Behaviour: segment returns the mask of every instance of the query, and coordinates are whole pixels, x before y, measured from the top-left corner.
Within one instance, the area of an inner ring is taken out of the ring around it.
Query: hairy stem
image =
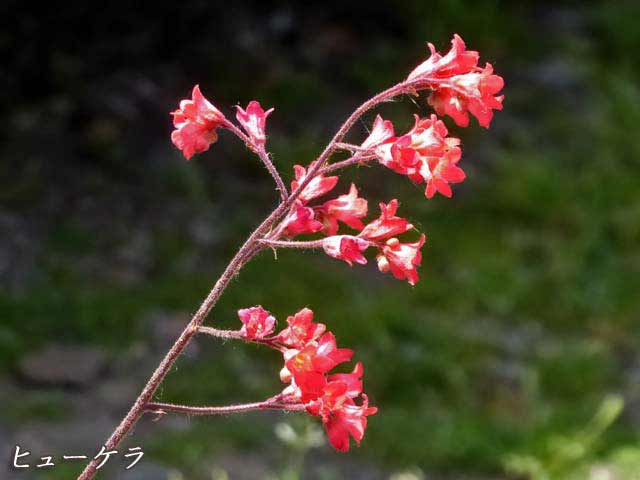
[[[255,153],[256,153],[271,175],[281,196],[282,201],[286,201],[288,195],[288,191],[280,175],[265,149],[263,145],[258,145],[253,142],[249,136],[248,136],[234,124],[230,121],[227,120],[224,126],[237,136]]]
[[[224,330],[212,328],[213,327],[200,326],[198,328],[198,332],[215,337],[219,338],[228,339],[242,339],[239,331],[235,330]]]
[[[277,188],[280,192],[281,197],[282,201],[286,201],[288,197],[288,191],[284,183],[277,170],[272,162],[268,153],[263,149],[265,148],[260,148],[257,153],[275,181]]]
[[[198,332],[204,334],[217,338],[228,339],[238,339],[250,343],[255,343],[264,345],[277,350],[283,350],[283,345],[278,342],[276,338],[273,337],[269,338],[262,338],[248,339],[243,337],[240,333],[240,331],[234,330],[222,330],[204,326],[198,327]]]
[[[290,411],[300,411],[305,409],[304,404],[297,403],[293,404],[278,403],[268,400],[266,401],[251,403],[226,406],[202,407],[198,407],[165,403],[153,402],[148,403],[145,407],[145,411],[149,412],[160,413],[170,412],[183,413],[191,415],[214,415],[238,413],[259,410],[272,409]]]
[[[309,249],[322,248],[324,244],[324,239],[317,240],[313,241],[289,241],[279,240],[263,239],[258,241],[263,245],[271,247],[284,248]]]
[[[364,163],[377,158],[376,154],[370,153],[359,152],[351,157],[345,160],[337,162],[327,165],[321,169],[320,173],[323,174],[329,173],[343,168],[358,164],[364,164]]]

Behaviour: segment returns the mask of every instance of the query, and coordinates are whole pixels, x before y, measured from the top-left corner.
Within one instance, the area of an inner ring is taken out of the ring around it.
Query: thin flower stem
[[[289,411],[301,411],[305,409],[304,404],[300,403],[290,404],[270,402],[269,400],[266,401],[243,404],[225,406],[201,407],[155,402],[150,402],[146,404],[145,411],[155,413],[164,413],[169,412],[182,413],[190,415],[215,415],[239,413],[251,411],[269,409]]]
[[[248,339],[241,336],[240,331],[234,330],[221,330],[210,327],[202,326],[198,326],[198,332],[200,333],[219,338],[228,339],[236,339],[244,341],[248,343],[253,343],[265,345],[271,348],[281,351],[284,349],[284,346],[278,342],[276,338],[264,338]]]
[[[280,240],[262,239],[258,241],[263,245],[271,247],[282,248],[310,249],[318,248],[322,248],[324,244],[324,240],[323,239],[312,241],[288,241]]]
[[[264,149],[264,147],[262,147],[256,152],[272,176],[280,193],[282,201],[286,201],[288,197],[288,191],[284,183],[275,166],[271,160],[269,155]]]
[[[377,157],[374,153],[366,154],[359,152],[353,156],[345,160],[327,165],[321,169],[320,173],[323,174],[329,173],[349,166],[356,165],[364,164],[364,163],[377,158]]]
[[[204,326],[198,326],[198,332],[212,336],[225,339],[242,339],[241,333],[237,330],[222,330]]]
[[[258,145],[253,142],[250,137],[245,134],[235,125],[231,122],[227,121],[224,126],[237,136],[255,153],[256,153],[271,175],[281,196],[282,201],[286,201],[288,195],[288,191],[280,175],[265,149],[263,145]]]
[[[331,140],[323,152],[309,167],[305,178],[291,194],[277,206],[265,220],[252,232],[236,254],[231,260],[193,317],[158,366],[144,387],[141,393],[121,422],[103,445],[109,450],[115,449],[138,421],[160,385],[178,358],[198,331],[198,327],[203,323],[207,316],[231,281],[248,261],[260,251],[259,241],[289,209],[309,182],[316,176],[337,147],[336,146],[361,116],[373,107],[402,93],[410,93],[417,82],[402,82],[376,95],[365,102],[352,113]],[[95,475],[99,460],[93,458],[76,480],[91,480]],[[240,138],[247,137],[234,126],[234,133],[240,132]]]
[[[336,142],[336,149],[346,150],[352,152],[357,151],[361,148],[357,145],[340,142]]]

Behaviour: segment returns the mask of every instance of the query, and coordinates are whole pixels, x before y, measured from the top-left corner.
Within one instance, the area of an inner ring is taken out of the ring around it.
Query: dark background
[[[505,78],[505,110],[497,113],[490,130],[458,128],[447,118],[453,136],[461,136],[467,181],[456,187],[454,199],[424,199],[423,188],[379,167],[357,169],[344,175],[342,189],[355,180],[375,215],[376,202],[399,197],[404,214],[429,237],[419,283],[414,289],[376,271],[374,264],[351,269],[316,252],[263,253],[232,284],[211,316],[219,326],[234,327],[236,309],[260,303],[284,322],[286,316],[308,305],[366,365],[366,389],[381,412],[372,418],[362,447],[344,456],[320,444],[316,421],[304,416],[254,413],[236,417],[145,419],[122,447],[143,446],[146,458],[126,474],[121,454],[101,477],[112,479],[442,479],[634,479],[640,469],[640,363],[638,321],[640,310],[640,170],[639,9],[636,2],[508,2],[482,1],[299,2],[176,2],[172,5],[110,2],[59,3],[4,2],[0,10],[0,101],[3,123],[0,136],[0,453],[9,465],[15,444],[33,452],[29,471],[0,473],[1,478],[75,478],[80,465],[61,461],[51,470],[35,469],[40,455],[93,454],[111,431],[242,240],[278,200],[269,177],[256,160],[226,132],[210,150],[187,163],[170,143],[170,112],[195,84],[226,113],[254,98],[277,109],[268,120],[269,148],[286,181],[292,178],[292,164],[312,161],[349,113],[365,99],[400,80],[426,56],[426,40],[445,52],[455,31]],[[261,399],[278,391],[279,357],[254,347],[203,339],[189,349],[158,394],[160,400],[196,404],[220,404]],[[402,131],[412,124],[411,113],[429,114],[424,99],[405,98],[379,109]],[[360,141],[374,114],[355,127],[352,139]]]

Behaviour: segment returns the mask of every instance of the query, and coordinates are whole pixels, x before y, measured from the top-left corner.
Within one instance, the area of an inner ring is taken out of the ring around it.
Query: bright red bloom
[[[286,365],[295,377],[297,373],[303,373],[311,371],[322,373],[326,373],[337,365],[349,360],[353,354],[353,351],[349,349],[337,348],[335,337],[332,332],[327,332],[320,337],[317,342],[308,343],[305,347],[286,361]]]
[[[326,331],[326,326],[321,323],[313,323],[314,312],[308,308],[303,308],[294,315],[287,318],[288,327],[281,331],[278,335],[278,340],[286,346],[296,349],[302,349],[309,343],[320,337]]]
[[[428,88],[433,90],[428,101],[439,115],[447,114],[460,126],[466,127],[469,122],[468,112],[476,117],[481,126],[488,127],[493,116],[493,110],[502,110],[503,96],[494,96],[503,88],[504,82],[502,77],[494,74],[491,64],[487,63],[483,69],[478,66],[479,54],[475,51],[467,51],[463,40],[456,33],[452,40],[452,46],[450,50],[444,57],[437,53],[433,45],[429,44],[431,56],[410,73],[407,80],[417,80],[424,79],[424,84],[415,85],[417,89]]]
[[[467,51],[464,41],[459,35],[454,34],[451,43],[451,50],[444,56],[440,55],[436,50],[433,44],[427,43],[431,54],[429,58],[414,69],[408,76],[407,80],[414,80],[425,77],[436,78],[444,78],[456,75],[470,72],[475,68],[479,59],[479,53],[476,51]]]
[[[224,115],[203,96],[197,84],[193,89],[191,100],[182,100],[178,110],[172,112],[175,129],[171,135],[172,141],[177,148],[181,150],[188,161],[194,154],[206,151],[212,143],[217,141],[216,129],[224,125],[226,121]]]
[[[367,416],[377,413],[377,407],[369,407],[367,395],[362,394],[363,404],[358,406],[349,394],[349,387],[347,383],[342,381],[330,381],[323,389],[322,396],[316,401],[311,402],[307,407],[307,411],[313,415],[320,416],[327,432],[330,443],[337,451],[348,452],[350,444],[349,437],[353,437],[358,446],[364,435],[367,424]]]
[[[439,115],[448,114],[460,126],[466,127],[469,122],[468,112],[474,115],[481,126],[488,128],[493,116],[493,110],[502,110],[503,95],[495,96],[504,86],[503,78],[494,74],[491,64],[487,63],[484,69],[477,68],[474,72],[450,77],[446,82],[433,86],[434,90],[429,97],[428,101]]]
[[[259,102],[254,100],[250,102],[245,110],[238,106],[237,107],[236,117],[238,121],[242,126],[255,145],[263,146],[266,139],[265,131],[266,117],[275,110],[272,108],[265,112],[262,108]]]
[[[260,306],[252,307],[238,310],[238,316],[243,324],[240,333],[242,337],[249,340],[260,339],[265,337],[273,332],[276,320],[272,315]]]
[[[421,119],[417,115],[414,127],[408,132],[400,137],[390,146],[382,151],[381,163],[399,173],[406,175],[413,181],[417,183],[426,182],[427,186],[425,194],[429,199],[438,191],[449,198],[453,195],[448,183],[457,183],[463,181],[465,177],[464,172],[456,165],[460,159],[461,151],[459,145],[461,141],[457,138],[447,136],[448,130],[442,121],[434,114],[429,117]]]
[[[312,208],[304,206],[304,204],[297,199],[290,212],[283,222],[284,226],[281,235],[284,237],[293,237],[302,234],[308,234],[317,232],[323,229],[324,225],[322,223],[315,219],[315,214]]]
[[[346,395],[352,398],[358,397],[362,391],[362,384],[363,368],[362,363],[358,362],[351,373],[341,373],[329,375],[327,379],[330,382],[340,381],[347,385]]]
[[[413,225],[409,223],[406,219],[396,216],[398,205],[397,199],[393,199],[388,204],[380,203],[381,214],[379,218],[371,222],[365,226],[358,236],[373,241],[378,241],[386,239],[393,236],[401,234],[413,228]]]
[[[316,175],[305,187],[298,197],[305,204],[309,201],[325,194],[334,188],[338,181],[338,177],[334,176],[326,177],[322,175]],[[294,168],[296,179],[291,184],[291,190],[294,191],[302,183],[306,176],[306,169],[299,165],[295,165]]]
[[[362,144],[361,148],[366,150],[376,148],[386,143],[393,141],[395,137],[395,133],[393,125],[390,121],[382,119],[381,115],[377,115],[371,131],[369,135]]]
[[[316,399],[321,393],[326,383],[325,374],[339,364],[350,360],[353,354],[352,350],[337,347],[334,335],[330,332],[326,332],[317,342],[308,343],[302,350],[290,350],[285,353],[285,367],[291,374],[300,391],[301,399],[303,403]]]
[[[397,238],[392,238],[387,241],[377,258],[379,271],[384,272],[390,271],[398,279],[402,280],[406,278],[410,285],[414,285],[418,280],[418,274],[416,268],[421,262],[421,254],[420,250],[425,242],[425,235],[422,234],[419,241],[414,243],[400,243]]]
[[[338,236],[332,236],[328,237],[323,240],[323,248],[326,254],[334,258],[343,260],[352,266],[352,261],[361,264],[366,264],[367,260],[362,254],[370,245],[371,243],[361,238],[347,235],[340,235]]]
[[[437,158],[429,158],[427,161],[428,170],[421,172],[421,177],[426,179],[426,185],[425,196],[430,199],[434,196],[436,191],[447,197],[452,197],[452,190],[448,183],[460,183],[466,178],[466,174],[461,168],[456,165],[460,158],[460,149],[448,151],[443,157]]]
[[[324,233],[327,235],[335,235],[338,230],[338,220],[350,227],[359,230],[363,228],[363,224],[360,218],[366,216],[368,208],[367,200],[359,197],[356,185],[352,184],[348,193],[340,196],[335,199],[327,201],[317,210],[320,218],[324,225]]]

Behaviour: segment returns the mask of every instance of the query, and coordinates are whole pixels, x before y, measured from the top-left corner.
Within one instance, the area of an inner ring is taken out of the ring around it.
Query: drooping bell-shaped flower
[[[198,85],[193,88],[192,98],[180,101],[179,109],[172,112],[175,130],[171,134],[172,141],[176,147],[182,151],[188,161],[194,154],[206,151],[212,143],[218,140],[216,129],[224,125],[226,121],[225,116],[211,103],[202,94]]]

